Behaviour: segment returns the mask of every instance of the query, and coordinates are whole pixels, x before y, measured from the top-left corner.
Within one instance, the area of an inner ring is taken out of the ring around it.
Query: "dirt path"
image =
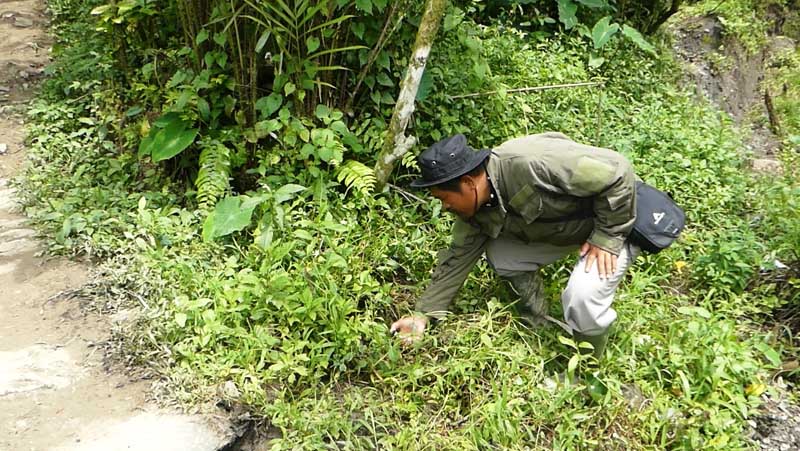
[[[147,384],[107,370],[104,366],[102,344],[110,336],[111,320],[99,315],[87,313],[70,293],[88,280],[89,267],[85,264],[42,256],[42,244],[36,240],[34,231],[27,227],[8,182],[21,168],[25,157],[23,112],[47,63],[50,43],[45,31],[47,20],[41,3],[34,0],[0,2],[0,164],[0,450],[215,450],[225,447],[231,439],[225,424],[212,426],[206,417],[181,415],[146,403]]]

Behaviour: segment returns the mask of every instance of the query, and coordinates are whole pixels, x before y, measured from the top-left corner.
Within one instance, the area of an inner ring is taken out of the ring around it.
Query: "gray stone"
[[[0,93],[7,93],[11,91],[10,87],[4,85],[0,85]]]
[[[18,351],[6,352],[0,352],[0,398],[7,396],[45,389],[56,389],[66,387],[82,375],[82,371],[75,363],[65,349],[57,349],[42,345],[35,345]]]
[[[23,217],[18,219],[0,219],[0,231],[10,230],[14,229],[23,228],[25,221]]]
[[[0,211],[13,212],[18,208],[18,203],[15,197],[15,189],[0,189]]]
[[[36,232],[32,229],[21,228],[17,229],[13,229],[5,231],[0,231],[0,242],[5,242],[27,238],[35,236]]]
[[[23,238],[0,243],[0,256],[15,255],[34,250],[38,247],[38,243],[36,241]]]
[[[233,439],[232,434],[226,431],[221,431],[209,424],[201,417],[183,415],[160,412],[146,412],[124,420],[100,420],[88,425],[76,434],[69,442],[56,447],[51,451],[100,451],[117,450],[140,451],[215,451],[224,447]]]
[[[14,23],[12,24],[16,27],[21,28],[29,28],[33,26],[34,25],[34,21],[32,19],[23,17],[15,17]]]
[[[763,158],[761,159],[756,159],[752,161],[752,169],[756,172],[771,174],[781,174],[783,171],[783,169],[780,161],[772,159]]]
[[[0,143],[0,155],[7,153],[8,149],[8,145],[4,143]]]
[[[17,266],[16,262],[11,261],[13,262],[4,263],[0,263],[0,276],[11,273],[17,268]]]

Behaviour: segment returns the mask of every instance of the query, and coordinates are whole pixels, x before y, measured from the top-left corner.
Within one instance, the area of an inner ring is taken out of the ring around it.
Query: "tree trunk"
[[[415,99],[433,41],[436,35],[445,10],[446,0],[427,0],[423,16],[420,23],[413,50],[405,76],[403,80],[385,140],[374,169],[376,180],[376,187],[378,192],[382,191],[387,182],[396,161],[402,157],[417,141],[413,136],[405,137],[405,130],[414,110]]]

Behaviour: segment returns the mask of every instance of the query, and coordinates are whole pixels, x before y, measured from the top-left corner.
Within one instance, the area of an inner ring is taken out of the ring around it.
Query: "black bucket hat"
[[[477,151],[468,146],[466,138],[463,134],[458,134],[437,142],[420,154],[418,162],[422,172],[422,177],[414,181],[410,185],[415,188],[422,188],[429,187],[444,183],[466,174],[476,168],[487,159],[491,152],[485,149]]]

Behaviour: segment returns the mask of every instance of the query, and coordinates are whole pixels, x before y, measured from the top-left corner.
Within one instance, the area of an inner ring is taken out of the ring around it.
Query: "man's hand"
[[[582,257],[586,256],[585,272],[589,273],[595,260],[597,261],[599,275],[601,279],[610,277],[616,272],[617,262],[617,256],[593,245],[587,242],[581,246],[580,255]]]
[[[396,321],[391,325],[390,330],[391,333],[397,333],[404,344],[408,345],[412,344],[422,338],[425,329],[428,322],[427,317],[420,315],[413,315],[404,317]]]

